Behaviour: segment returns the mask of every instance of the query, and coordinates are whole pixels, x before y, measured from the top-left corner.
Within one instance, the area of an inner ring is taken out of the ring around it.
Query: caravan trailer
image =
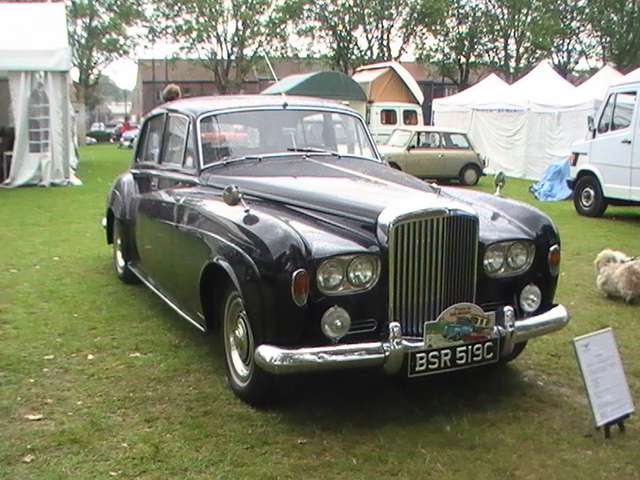
[[[368,104],[366,112],[366,122],[373,137],[377,144],[381,144],[385,142],[394,129],[410,126],[424,125],[423,114],[422,110],[420,106],[412,103],[394,102],[378,102]]]

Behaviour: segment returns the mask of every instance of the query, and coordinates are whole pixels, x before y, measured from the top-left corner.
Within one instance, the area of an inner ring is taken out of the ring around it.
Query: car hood
[[[452,188],[443,189],[374,161],[348,157],[327,159],[323,157],[309,156],[292,161],[290,157],[278,157],[261,160],[248,160],[212,167],[204,172],[202,180],[207,185],[222,189],[234,185],[240,188],[249,207],[253,200],[262,200],[303,210],[348,218],[374,226],[384,210],[396,213],[434,209],[466,211],[480,217],[480,234],[487,239],[511,237],[531,237],[532,231],[525,227],[532,215],[532,210],[523,204],[512,205],[509,201],[498,200],[494,196],[466,189]]]
[[[208,170],[204,179],[208,185],[224,188],[230,185],[236,185],[243,191],[248,202],[255,197],[310,209],[326,211],[356,219],[375,219],[387,206],[399,203],[415,203],[416,207],[442,203],[438,189],[423,181],[395,170],[382,163],[354,158],[333,158],[328,161],[322,157],[311,156],[291,162],[291,158],[270,158],[262,161],[248,160]]]

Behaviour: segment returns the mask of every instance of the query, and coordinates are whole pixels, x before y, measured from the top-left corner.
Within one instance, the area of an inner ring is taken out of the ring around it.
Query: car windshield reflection
[[[236,112],[205,116],[199,121],[199,136],[202,152],[203,166],[238,158],[252,158],[284,153],[298,152],[349,155],[378,159],[374,147],[361,121],[355,116],[332,112],[320,112],[316,110],[289,110],[260,110]]]
[[[405,147],[408,143],[412,136],[412,132],[410,131],[397,129],[392,132],[387,141],[386,144],[390,146],[399,147]]]

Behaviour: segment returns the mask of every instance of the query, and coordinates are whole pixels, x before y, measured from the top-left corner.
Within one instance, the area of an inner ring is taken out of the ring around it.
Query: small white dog
[[[631,303],[635,300],[640,298],[640,257],[630,257],[622,252],[609,249],[605,249],[599,253],[593,263],[598,273],[597,275],[596,284],[599,289],[611,297],[620,297]]]

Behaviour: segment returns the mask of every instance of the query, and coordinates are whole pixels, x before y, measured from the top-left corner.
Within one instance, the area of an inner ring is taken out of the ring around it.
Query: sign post
[[[595,423],[597,428],[605,427],[605,438],[610,438],[610,427],[617,424],[621,432],[625,431],[624,422],[634,411],[634,406],[615,339],[611,327],[573,339],[573,344]]]

